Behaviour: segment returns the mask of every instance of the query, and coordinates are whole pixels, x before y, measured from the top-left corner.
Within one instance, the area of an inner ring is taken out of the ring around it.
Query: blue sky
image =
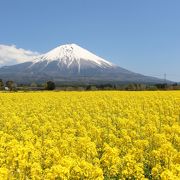
[[[16,47],[38,52],[42,53],[50,50],[57,46],[68,43],[75,43],[108,60],[130,70],[148,75],[151,75],[163,78],[165,72],[168,79],[180,81],[180,9],[180,0],[90,0],[4,0],[0,0],[0,45],[16,45]]]

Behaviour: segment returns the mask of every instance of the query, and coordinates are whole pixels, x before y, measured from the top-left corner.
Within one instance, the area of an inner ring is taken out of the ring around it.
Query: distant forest
[[[0,79],[0,90],[3,91],[30,91],[45,90],[49,90],[76,91],[87,91],[104,90],[108,90],[135,91],[143,91],[147,90],[151,91],[156,90],[180,90],[180,84],[177,83],[171,84],[164,83],[160,84],[152,84],[134,83],[130,83],[126,82],[122,83],[109,83],[87,84],[67,83],[56,83],[52,81],[48,81],[44,83],[37,83],[33,82],[29,84],[18,84],[15,82],[11,80],[5,82],[4,83],[2,79]]]

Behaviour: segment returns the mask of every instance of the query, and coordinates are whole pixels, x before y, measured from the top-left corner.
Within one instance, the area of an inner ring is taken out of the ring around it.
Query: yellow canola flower
[[[23,179],[29,179],[38,180],[45,179],[49,180],[60,179],[68,180],[71,179],[76,180],[84,179],[91,180],[114,179],[176,179],[180,178],[180,91],[131,92],[105,91],[94,91],[92,92],[40,92],[0,93],[0,180]]]

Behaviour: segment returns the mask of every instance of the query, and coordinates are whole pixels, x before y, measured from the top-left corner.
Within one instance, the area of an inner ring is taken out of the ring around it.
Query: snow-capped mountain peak
[[[99,57],[85,49],[75,44],[67,44],[55,48],[48,52],[39,56],[36,58],[35,59],[33,64],[35,64],[43,61],[47,61],[47,64],[54,61],[58,61],[58,65],[62,64],[61,65],[69,67],[73,64],[77,63],[79,67],[79,69],[82,64],[86,64],[87,67],[87,63],[88,63],[104,68],[109,67],[113,67],[114,65],[108,61],[104,60],[103,58]]]
[[[11,79],[18,83],[43,82],[51,80],[60,83],[71,84],[71,85],[75,83],[80,84],[94,84],[98,83],[102,84],[105,83],[130,82],[146,83],[147,82],[151,83],[156,82],[156,83],[165,81],[163,80],[146,76],[132,72],[111,63],[81,47],[75,44],[66,44],[58,47],[44,54],[36,56],[34,60],[10,66],[7,66],[0,68],[0,77],[7,81],[7,80]]]

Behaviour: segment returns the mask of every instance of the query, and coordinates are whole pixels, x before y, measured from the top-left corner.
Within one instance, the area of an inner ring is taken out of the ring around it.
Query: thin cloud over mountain
[[[34,52],[30,50],[26,50],[21,48],[18,48],[14,45],[6,45],[0,44],[0,66],[9,65],[13,65],[19,63],[30,61],[32,61],[32,59],[36,56],[40,54],[38,52]]]

